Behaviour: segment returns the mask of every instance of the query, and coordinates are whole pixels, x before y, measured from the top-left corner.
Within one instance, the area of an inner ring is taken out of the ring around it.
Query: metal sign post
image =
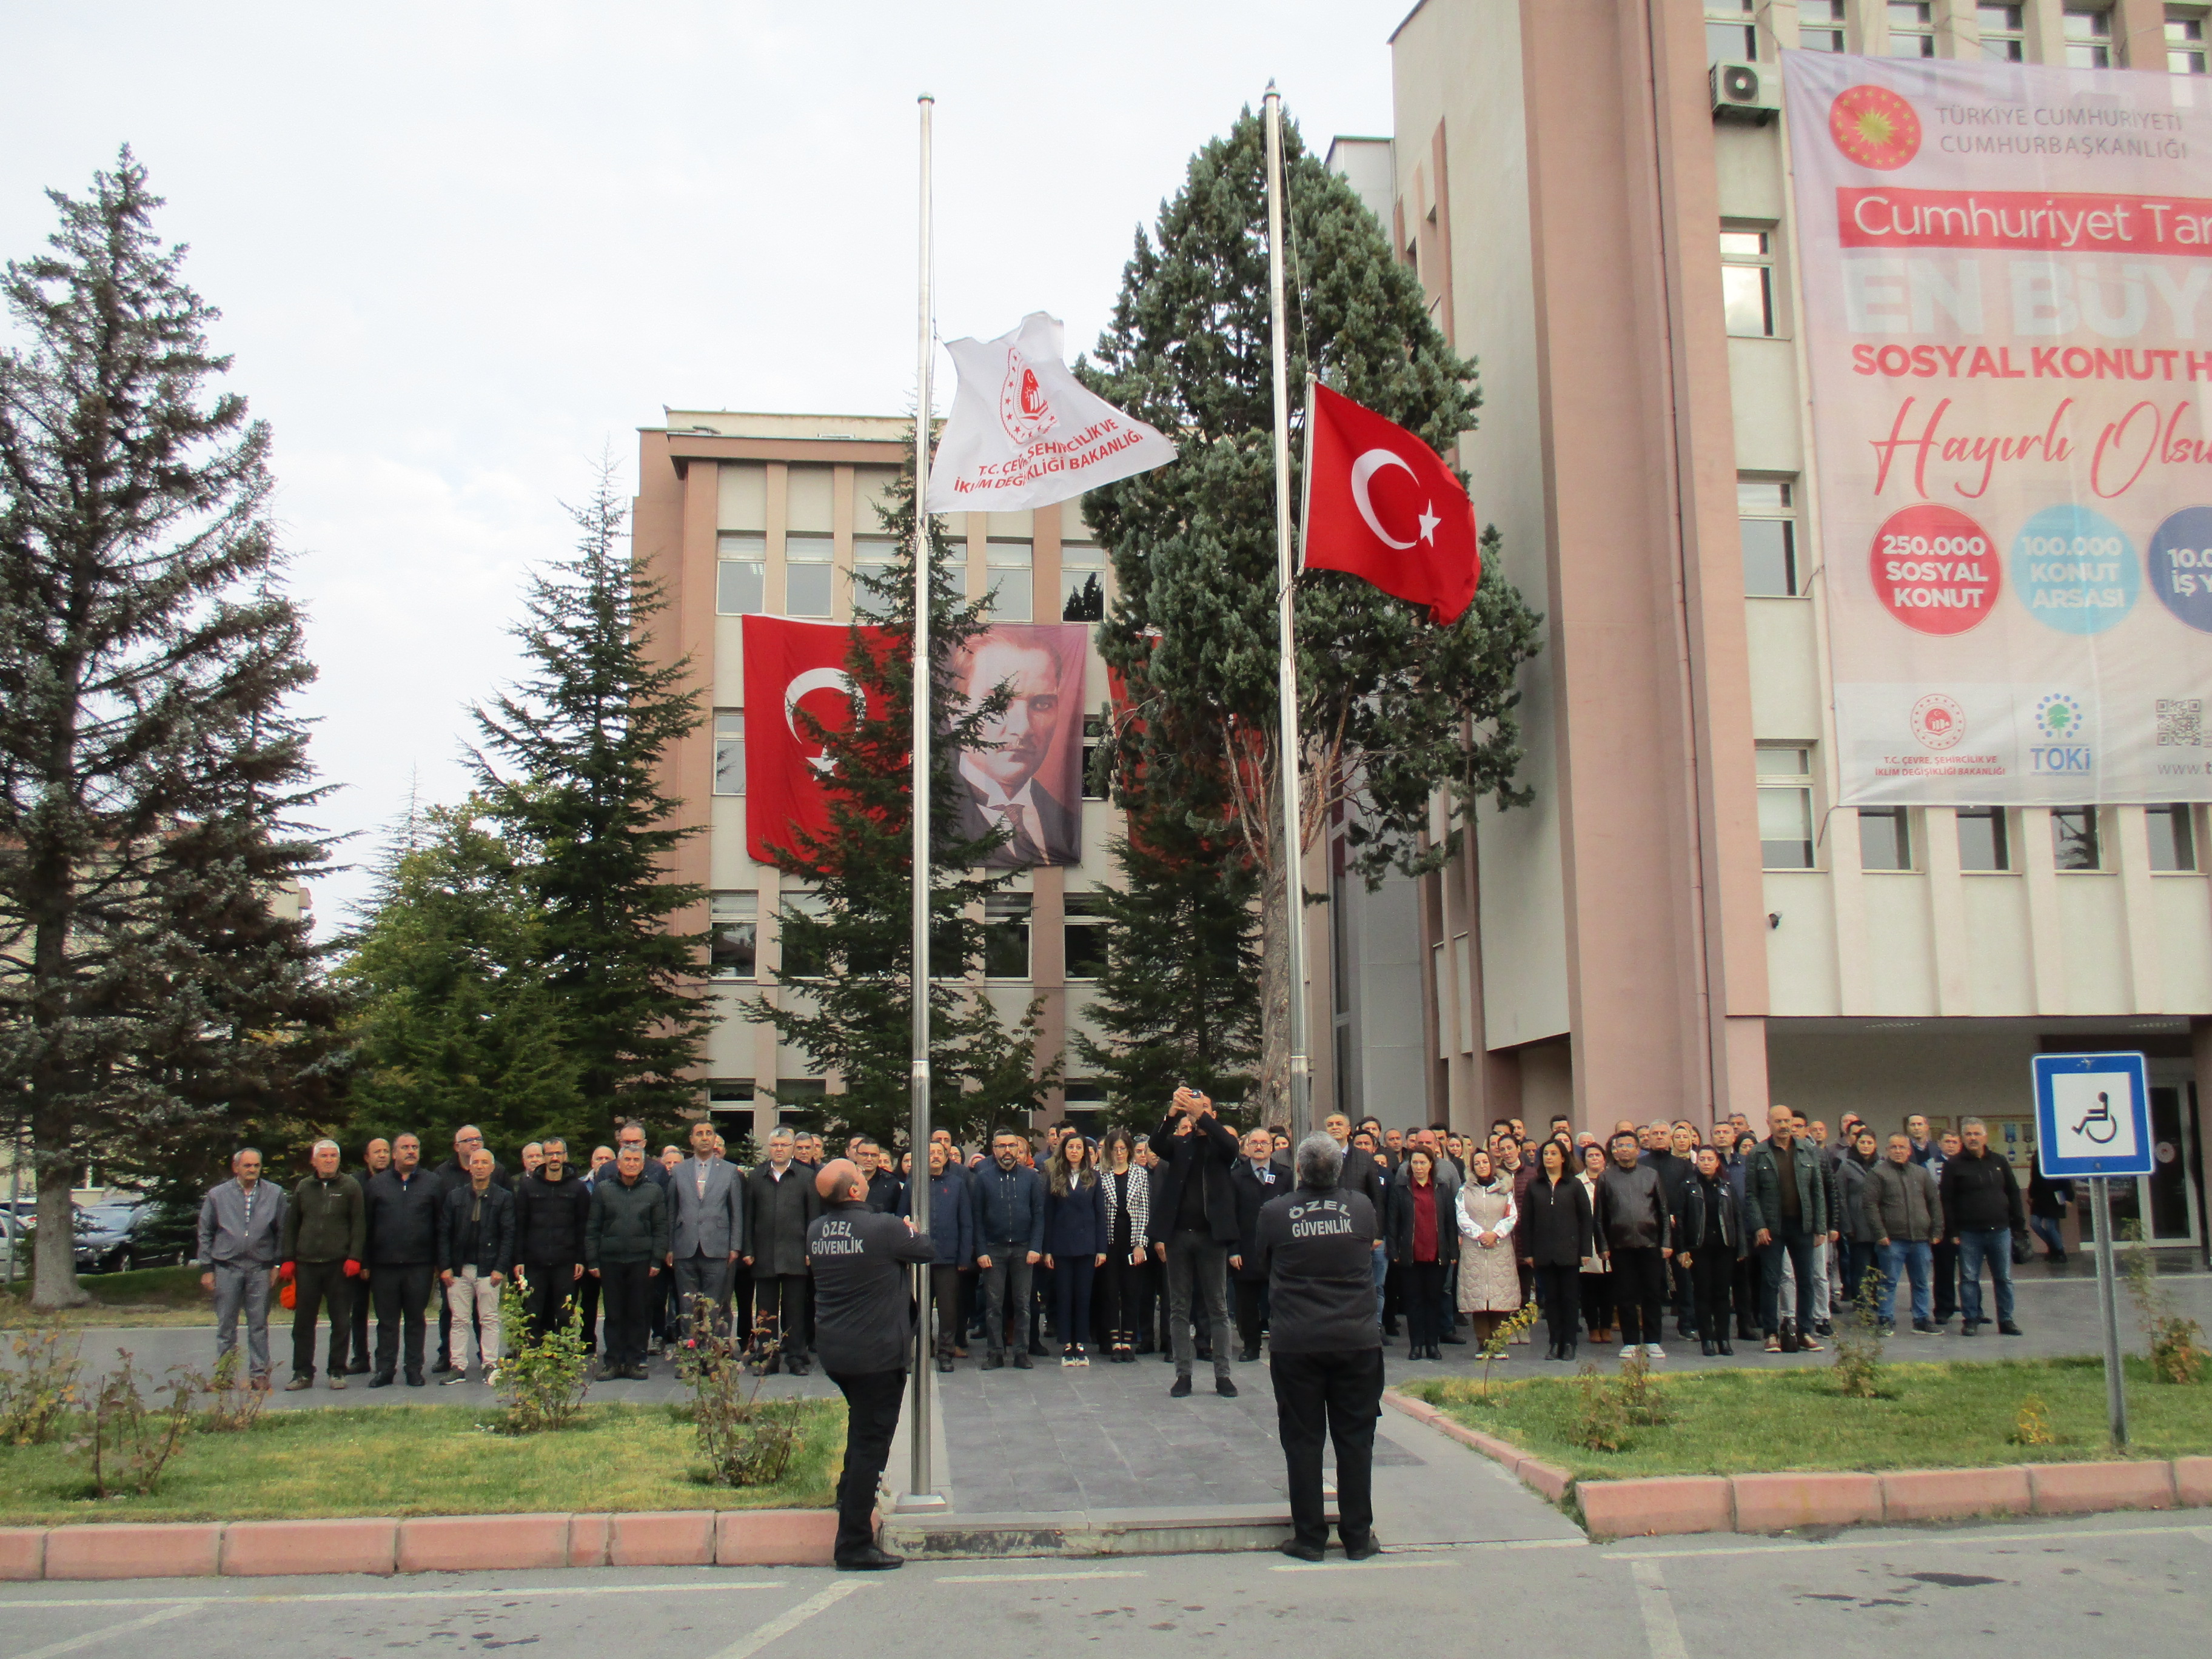
[[[2125,1446],[2128,1437],[2123,1362],[2119,1337],[2109,1182],[2151,1174],[2154,1151],[2148,1119],[2148,1067],[2144,1054],[2121,1053],[2036,1055],[2032,1066],[2036,1103],[2038,1166],[2049,1179],[2087,1179],[2091,1189],[2111,1439],[2115,1447]]]

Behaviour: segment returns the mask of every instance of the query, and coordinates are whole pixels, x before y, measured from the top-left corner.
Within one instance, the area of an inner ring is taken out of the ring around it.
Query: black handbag
[[[2012,1262],[2015,1265],[2024,1265],[2032,1261],[2033,1254],[2033,1245],[2030,1235],[2025,1231],[2014,1231],[2010,1237],[2010,1251]]]

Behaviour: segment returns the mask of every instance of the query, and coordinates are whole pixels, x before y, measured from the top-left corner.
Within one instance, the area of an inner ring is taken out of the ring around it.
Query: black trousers
[[[578,1285],[577,1295],[581,1309],[581,1331],[586,1353],[597,1352],[601,1298],[600,1281],[587,1271]]]
[[[346,1369],[349,1372],[370,1369],[371,1353],[368,1334],[368,1320],[372,1301],[372,1283],[365,1277],[352,1282],[349,1325],[349,1336]]]
[[[1932,1245],[1933,1285],[1932,1316],[1938,1324],[1947,1321],[1959,1312],[1960,1246],[1948,1242],[1936,1242]]]
[[[1444,1266],[1441,1261],[1401,1261],[1407,1334],[1410,1344],[1417,1348],[1441,1343],[1445,1330]]]
[[[1380,1347],[1343,1354],[1274,1353],[1270,1361],[1296,1540],[1317,1549],[1325,1546],[1328,1534],[1323,1496],[1322,1452],[1326,1441],[1334,1442],[1340,1537],[1347,1547],[1364,1541],[1373,1531],[1371,1480],[1374,1439],[1384,1375]]]
[[[431,1263],[374,1266],[371,1282],[377,1318],[375,1372],[380,1375],[394,1375],[401,1358],[403,1329],[404,1337],[404,1369],[410,1375],[419,1375],[423,1368],[426,1331],[425,1314],[436,1271]]]
[[[343,1375],[349,1343],[352,1282],[344,1275],[343,1261],[313,1262],[299,1260],[295,1267],[295,1306],[294,1310],[292,1365],[295,1376],[313,1376],[316,1323],[319,1307],[327,1306],[330,1319],[329,1368],[331,1376]]]
[[[963,1333],[960,1325],[961,1273],[955,1265],[932,1263],[927,1282],[936,1318],[935,1352],[939,1357],[951,1358]],[[927,1346],[931,1325],[927,1316],[918,1322],[919,1341]]]
[[[569,1309],[579,1291],[574,1262],[524,1263],[523,1273],[526,1286],[526,1307],[533,1339],[542,1340],[547,1333],[562,1326],[568,1317]],[[585,1282],[596,1284],[586,1274]]]
[[[879,1481],[887,1461],[902,1406],[906,1372],[899,1370],[829,1376],[844,1395],[848,1407],[848,1431],[843,1468],[837,1485],[838,1523],[834,1548],[835,1558],[842,1561],[874,1542],[873,1513]]]
[[[1613,1317],[1611,1275],[1604,1273],[1583,1273],[1578,1274],[1580,1284],[1581,1312],[1589,1327],[1593,1330],[1607,1328]]]
[[[1127,1251],[1109,1253],[1105,1265],[1097,1270],[1097,1295],[1109,1347],[1123,1343],[1133,1346],[1143,1328],[1141,1310],[1144,1267],[1130,1263]]]
[[[1241,1277],[1233,1279],[1234,1316],[1242,1352],[1256,1352],[1260,1347],[1268,1282],[1264,1279]]]
[[[728,1326],[736,1335],[740,1346],[749,1346],[753,1325],[754,1293],[751,1271],[741,1259],[732,1264],[727,1300],[729,1306]]]
[[[1667,1292],[1666,1261],[1658,1247],[1614,1247],[1612,1251],[1612,1286],[1614,1302],[1620,1316],[1620,1334],[1623,1344],[1656,1343],[1662,1341],[1662,1312]]]
[[[755,1281],[757,1322],[771,1327],[768,1336],[780,1344],[779,1351],[782,1358],[803,1360],[807,1357],[807,1277],[787,1274],[757,1278]]]
[[[1579,1303],[1584,1279],[1577,1265],[1563,1266],[1538,1266],[1532,1270],[1536,1292],[1546,1314],[1550,1340],[1556,1346],[1578,1340]]]
[[[1697,1332],[1702,1340],[1724,1340],[1729,1339],[1733,1294],[1737,1275],[1735,1257],[1727,1246],[1717,1243],[1693,1251],[1691,1273],[1693,1289],[1694,1318]]]
[[[602,1264],[600,1281],[605,1310],[603,1351],[607,1364],[618,1367],[645,1363],[650,1328],[654,1309],[664,1295],[661,1277],[652,1273],[653,1263],[643,1261]]]

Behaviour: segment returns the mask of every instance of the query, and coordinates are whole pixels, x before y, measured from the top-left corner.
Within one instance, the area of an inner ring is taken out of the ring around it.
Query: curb
[[[1802,1528],[1919,1522],[2027,1515],[2064,1515],[2212,1506],[2212,1457],[1867,1472],[1789,1472],[1577,1481],[1503,1439],[1465,1427],[1428,1403],[1386,1389],[1385,1403],[1498,1462],[1547,1499],[1564,1505],[1571,1494],[1593,1540],[1701,1533],[1775,1534]],[[8,1545],[0,1538],[0,1571],[5,1571]]]
[[[171,1523],[115,1522],[0,1528],[0,1581],[122,1579],[125,1578],[514,1571],[532,1568],[688,1565],[817,1566],[830,1565],[836,1522],[834,1510],[775,1510],[525,1515]]]

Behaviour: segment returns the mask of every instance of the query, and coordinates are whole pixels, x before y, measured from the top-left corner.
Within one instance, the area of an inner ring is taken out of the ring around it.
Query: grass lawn
[[[24,1262],[15,1296],[0,1291],[0,1330],[48,1322],[67,1328],[118,1326],[188,1326],[213,1325],[212,1296],[201,1288],[198,1269],[187,1266],[81,1276],[79,1285],[94,1300],[88,1306],[52,1313],[33,1313],[28,1301],[27,1262]]]
[[[190,1434],[154,1496],[92,1500],[83,1459],[55,1444],[0,1449],[0,1525],[52,1524],[87,1521],[181,1521],[485,1513],[824,1507],[830,1504],[844,1444],[842,1401],[810,1401],[800,1446],[783,1481],[774,1487],[733,1489],[702,1481],[694,1429],[666,1406],[589,1405],[579,1426],[561,1432],[514,1438],[483,1428],[496,1414],[483,1407],[431,1406],[268,1412],[248,1431]]]
[[[1545,1378],[1493,1383],[1486,1399],[1473,1380],[1439,1379],[1406,1385],[1402,1392],[1438,1406],[1463,1424],[1498,1436],[1583,1480],[1792,1470],[1875,1470],[2180,1455],[2212,1452],[2212,1386],[2154,1382],[2143,1361],[2126,1361],[2131,1446],[2118,1454],[2108,1445],[2102,1361],[2087,1358],[1993,1363],[1900,1364],[1885,1366],[1875,1400],[1839,1395],[1827,1369],[1711,1370],[1659,1378],[1657,1386],[1668,1417],[1663,1424],[1631,1426],[1625,1449],[1594,1451],[1569,1437],[1579,1395],[1571,1380]],[[2032,1395],[2046,1407],[2057,1443],[2031,1447],[2011,1443],[2021,1402]]]

